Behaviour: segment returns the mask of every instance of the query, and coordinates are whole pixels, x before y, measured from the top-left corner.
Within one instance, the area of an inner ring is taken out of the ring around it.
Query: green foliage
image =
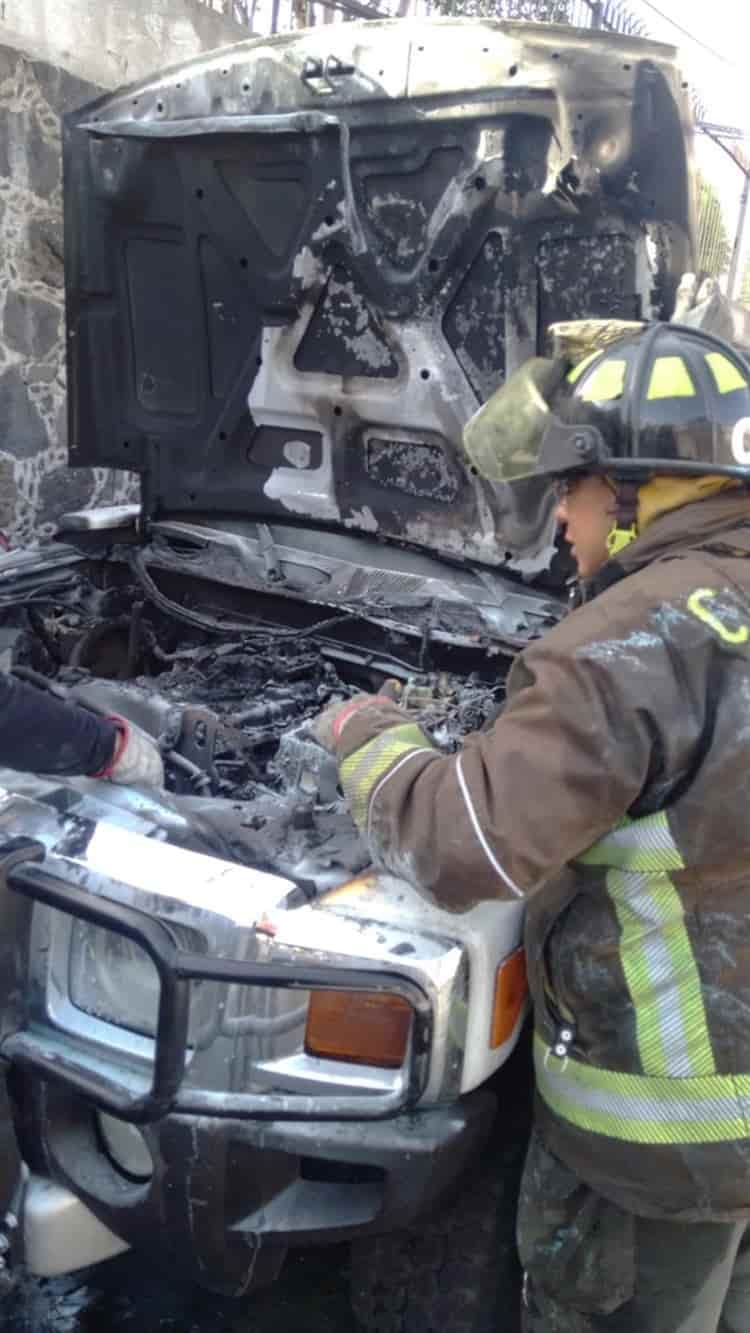
[[[699,220],[698,265],[701,274],[716,277],[723,273],[728,266],[731,253],[731,244],[720,199],[713,185],[703,177],[699,177]]]
[[[750,258],[745,263],[739,296],[739,300],[741,304],[750,309]]]

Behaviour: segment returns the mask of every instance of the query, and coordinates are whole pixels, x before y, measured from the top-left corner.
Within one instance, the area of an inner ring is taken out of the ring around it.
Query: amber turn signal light
[[[501,1046],[511,1036],[522,1010],[528,990],[525,949],[519,948],[501,963],[497,969],[490,1039],[490,1048],[494,1050]]]
[[[390,1069],[402,1066],[407,1048],[411,1024],[412,1009],[406,1000],[390,994],[331,991],[312,991],[310,995],[304,1050],[314,1056]]]

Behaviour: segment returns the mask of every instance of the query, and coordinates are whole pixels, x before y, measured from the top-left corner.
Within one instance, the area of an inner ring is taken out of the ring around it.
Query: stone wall
[[[223,14],[199,0],[0,0],[0,43],[107,89],[148,76],[160,68],[180,62],[248,35],[247,27],[236,24],[228,14]]]
[[[115,488],[113,479],[102,472],[93,476],[66,469],[66,431],[63,299],[63,250],[60,113],[95,95],[98,89],[44,62],[33,61],[10,48],[0,46],[0,528],[19,542],[48,534],[57,515],[68,507],[111,497]]]
[[[0,7],[0,42],[12,33],[13,43],[0,44],[0,527],[16,545],[52,535],[59,515],[67,509],[134,498],[138,491],[129,475],[67,469],[65,399],[61,115],[95,97],[102,90],[248,34],[230,21],[189,0],[5,0]]]

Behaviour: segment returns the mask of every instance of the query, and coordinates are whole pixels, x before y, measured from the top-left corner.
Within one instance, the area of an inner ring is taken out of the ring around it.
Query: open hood
[[[676,280],[691,258],[692,215],[687,96],[670,48],[633,39],[545,25],[468,20],[394,21],[340,24],[277,38],[245,41],[108,96],[72,116],[66,124],[66,256],[71,464],[138,471],[146,517],[215,521],[233,516],[357,530],[489,565],[520,558],[526,570],[548,563],[552,530],[550,507],[516,499],[473,476],[460,449],[463,424],[521,361],[541,349],[550,322],[589,316],[640,317],[671,310]]]

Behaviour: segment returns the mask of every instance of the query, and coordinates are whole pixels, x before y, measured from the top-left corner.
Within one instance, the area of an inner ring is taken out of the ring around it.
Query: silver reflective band
[[[456,772],[459,788],[473,829],[482,849],[491,865],[501,879],[516,897],[523,898],[523,892],[503,868],[495,856],[480,825],[476,811],[470,795],[463,771],[461,754],[456,758]]]
[[[534,1044],[534,1056],[538,1091],[549,1108],[562,1119],[586,1131],[628,1142],[655,1145],[724,1142],[750,1138],[750,1075],[711,1075],[688,1078],[655,1077],[597,1069],[570,1058],[561,1063],[537,1033]]]
[[[625,820],[579,858],[584,864],[607,867],[606,886],[616,912],[620,931],[620,962],[635,1012],[639,1058],[644,1075],[683,1078],[710,1076],[716,1073],[701,983],[680,895],[668,872],[684,869],[683,859],[672,835],[665,811],[635,821]]]

